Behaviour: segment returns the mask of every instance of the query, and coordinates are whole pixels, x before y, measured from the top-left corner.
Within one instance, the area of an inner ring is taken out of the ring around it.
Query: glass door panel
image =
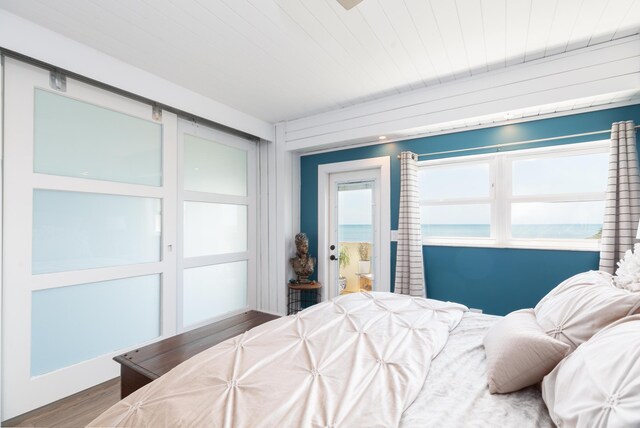
[[[214,318],[229,312],[240,310],[247,306],[247,261],[241,261],[230,263],[220,264],[184,269],[184,325],[193,325],[208,319]]]
[[[329,261],[329,280],[327,286],[329,298],[339,295],[360,292],[375,291],[378,286],[377,280],[380,276],[380,266],[378,262],[380,255],[380,230],[381,208],[379,203],[380,197],[380,169],[333,173],[329,175]]]
[[[33,235],[32,274],[69,271],[161,261],[161,199],[91,193],[35,189],[33,193]]]
[[[375,182],[367,182],[343,183],[338,184],[338,236],[339,294],[345,294],[362,291],[371,291],[374,279],[372,273],[371,258],[373,250],[374,236],[373,187]]]
[[[219,143],[212,139],[202,138],[189,134],[184,134],[184,164],[183,169],[185,190],[227,195],[247,196],[248,183],[247,172],[247,151]]]
[[[39,173],[153,186],[162,186],[162,125],[158,123],[74,99],[60,94],[37,88],[35,92],[34,143],[34,171]]]
[[[247,251],[247,205],[239,205],[184,201],[184,257],[193,257],[243,252]]]
[[[160,275],[143,276],[34,291],[32,299],[31,376],[37,376],[81,362],[114,351],[153,339],[160,335]]]
[[[256,238],[255,217],[255,180],[256,148],[255,143],[204,126],[181,120],[179,124],[179,160],[183,173],[180,203],[183,207],[180,214],[183,233],[182,243],[179,247],[179,261],[178,284],[181,295],[181,305],[180,330],[191,329],[211,322],[228,314],[241,311],[252,305],[250,300],[255,284],[255,244]]]

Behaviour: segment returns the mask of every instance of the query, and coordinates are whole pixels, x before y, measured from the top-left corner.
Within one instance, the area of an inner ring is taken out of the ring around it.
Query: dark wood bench
[[[279,316],[256,311],[250,311],[177,335],[115,357],[113,359],[121,365],[121,399],[145,385],[158,378],[189,358],[219,343],[243,333],[252,328],[279,317]]]

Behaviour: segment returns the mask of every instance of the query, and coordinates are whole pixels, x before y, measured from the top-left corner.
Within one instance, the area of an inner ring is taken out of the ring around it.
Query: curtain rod
[[[585,136],[610,133],[611,129],[596,131],[562,136],[537,139],[516,142],[508,143],[503,143],[491,145],[469,148],[458,149],[445,151],[417,154],[418,157],[427,156],[431,156],[445,154],[479,150],[506,147],[517,145],[530,144],[540,142],[551,141],[571,138]],[[634,127],[634,129],[639,129],[640,125]],[[396,157],[400,160],[400,154]]]

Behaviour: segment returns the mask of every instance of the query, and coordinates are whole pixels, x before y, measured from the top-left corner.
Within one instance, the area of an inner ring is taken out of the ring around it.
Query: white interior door
[[[153,120],[150,106],[68,78],[65,91],[51,89],[49,71],[9,59],[5,63],[5,145],[3,266],[2,397],[3,417],[7,419],[117,376],[118,366],[111,357],[126,350],[176,333],[176,258],[173,253],[176,240],[176,155],[177,117],[164,111],[161,120]]]
[[[332,173],[329,177],[329,275],[328,292],[330,298],[340,294],[345,294],[354,292],[379,290],[378,283],[381,276],[381,220],[382,216],[381,205],[381,169],[370,169],[346,172]]]
[[[255,142],[234,136],[191,121],[180,119],[178,131],[179,201],[178,223],[183,229],[179,234],[178,257],[178,330],[182,331],[200,326],[230,315],[255,307],[256,270],[257,212],[256,196],[257,182],[256,166],[257,146]]]

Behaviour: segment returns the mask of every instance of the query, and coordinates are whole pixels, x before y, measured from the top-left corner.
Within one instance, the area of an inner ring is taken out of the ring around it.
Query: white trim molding
[[[390,189],[390,156],[379,157],[318,165],[318,245],[318,280],[323,286],[323,298],[326,299],[328,295],[328,289],[329,267],[326,261],[329,260],[329,233],[328,228],[329,214],[330,174],[338,173],[376,169],[380,169],[380,240],[379,244],[380,250],[380,278],[376,281],[380,286],[379,291],[390,291],[390,266],[391,232],[390,222],[391,214]]]

